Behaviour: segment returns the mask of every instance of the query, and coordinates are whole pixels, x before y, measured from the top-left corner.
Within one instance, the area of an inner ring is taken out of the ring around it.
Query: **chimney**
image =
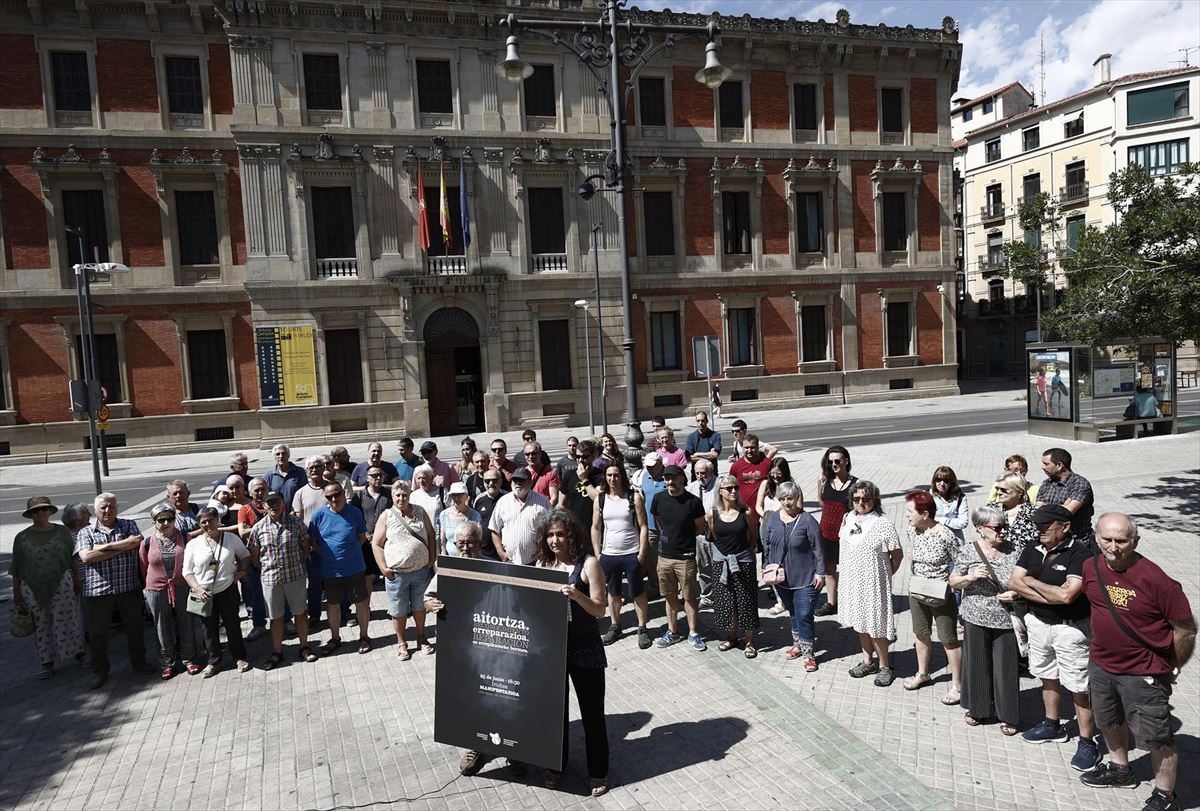
[[[1103,53],[1093,62],[1094,78],[1094,84],[1097,85],[1105,84],[1111,80],[1111,71],[1110,62],[1112,54],[1108,53]]]

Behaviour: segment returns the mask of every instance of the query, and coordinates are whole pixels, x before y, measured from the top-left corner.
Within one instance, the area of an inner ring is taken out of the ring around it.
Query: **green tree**
[[[1042,328],[1064,339],[1098,346],[1119,338],[1161,336],[1177,344],[1200,337],[1200,166],[1188,163],[1176,175],[1154,178],[1137,164],[1110,176],[1108,198],[1116,213],[1116,223],[1103,228],[1083,227],[1074,247],[1061,250],[1057,259],[1068,284],[1064,303],[1043,314]],[[1022,242],[1005,245],[1009,260],[1008,274],[1037,283],[1037,273],[1049,264]],[[1029,205],[1029,220],[1057,230],[1059,213],[1044,200]]]

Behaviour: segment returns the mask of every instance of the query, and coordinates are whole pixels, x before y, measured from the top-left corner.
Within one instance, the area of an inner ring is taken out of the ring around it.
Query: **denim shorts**
[[[428,568],[421,568],[410,572],[396,572],[393,578],[385,581],[389,615],[394,618],[406,617],[416,612],[424,612],[424,593],[430,580],[432,570]]]

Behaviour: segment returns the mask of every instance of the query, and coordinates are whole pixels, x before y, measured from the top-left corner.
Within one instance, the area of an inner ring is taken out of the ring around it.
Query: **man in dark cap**
[[[705,514],[701,500],[685,489],[686,476],[682,468],[676,465],[667,465],[662,474],[668,488],[655,497],[650,508],[659,531],[659,558],[656,566],[660,591],[666,602],[666,616],[668,628],[656,644],[660,647],[669,647],[684,638],[677,631],[677,615],[679,599],[681,595],[689,628],[688,641],[695,650],[702,651],[707,647],[698,629],[699,609],[699,594],[696,559],[696,536],[706,533]]]
[[[1073,696],[1080,735],[1072,767],[1082,772],[1094,768],[1100,761],[1100,750],[1094,738],[1095,728],[1088,690],[1088,650],[1090,631],[1090,607],[1083,591],[1083,568],[1090,558],[1090,550],[1070,534],[1073,512],[1061,505],[1042,505],[1030,517],[1039,532],[1040,544],[1027,546],[1017,561],[1006,596],[1026,598],[1030,605],[1025,619],[1029,638],[1029,671],[1041,680],[1045,720],[1023,734],[1028,743],[1067,742],[1068,735],[1060,720],[1061,687],[1065,687]]]
[[[428,464],[433,471],[434,477],[433,483],[435,487],[448,489],[451,484],[459,480],[459,475],[452,465],[438,458],[438,448],[435,442],[427,440],[420,447],[420,455],[424,464]],[[419,486],[414,473],[411,485],[414,489]]]

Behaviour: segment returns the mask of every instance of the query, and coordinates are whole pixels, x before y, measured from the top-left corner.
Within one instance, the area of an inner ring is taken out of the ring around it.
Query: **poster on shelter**
[[[275,406],[314,405],[318,403],[316,361],[312,326],[266,326],[256,328],[256,349],[259,376],[260,402],[263,407]]]
[[[1073,385],[1071,374],[1070,350],[1029,350],[1028,416],[1033,419],[1043,419],[1073,421]]]
[[[438,560],[436,595],[446,606],[436,625],[438,652],[436,666],[434,741],[546,768],[560,768],[566,683],[566,639],[570,600],[559,591],[567,581],[566,572],[480,560],[441,556]]]

